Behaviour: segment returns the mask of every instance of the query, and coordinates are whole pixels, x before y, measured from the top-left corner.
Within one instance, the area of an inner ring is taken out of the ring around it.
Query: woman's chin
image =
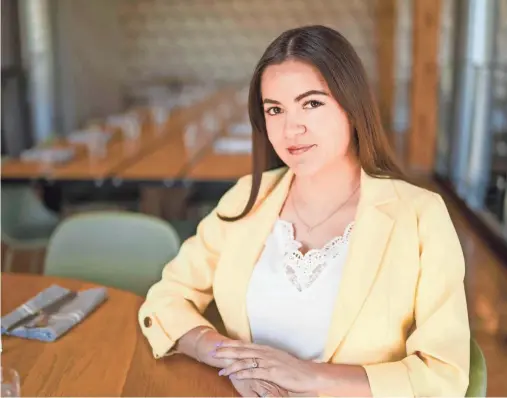
[[[288,164],[291,169],[296,176],[301,177],[310,177],[315,175],[321,170],[323,165],[314,163],[304,163],[292,162]]]

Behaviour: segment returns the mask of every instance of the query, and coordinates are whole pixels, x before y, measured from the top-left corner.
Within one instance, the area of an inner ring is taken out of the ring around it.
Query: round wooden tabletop
[[[153,358],[151,349],[141,332],[137,322],[137,312],[143,300],[136,295],[108,287],[108,299],[81,323],[54,342],[43,342],[2,335],[2,366],[13,368],[21,375],[21,396],[237,396],[229,379],[218,377],[218,370],[199,363],[185,356],[177,355],[157,360]],[[80,281],[35,275],[2,273],[2,315],[6,314],[50,285],[55,284],[76,290],[87,289],[96,285]]]

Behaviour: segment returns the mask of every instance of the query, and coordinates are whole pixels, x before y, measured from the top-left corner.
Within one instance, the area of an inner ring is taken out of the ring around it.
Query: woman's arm
[[[222,335],[215,330],[207,327],[196,327],[181,337],[178,341],[175,347],[175,351],[186,355],[210,366],[217,367],[223,367],[229,365],[232,361],[230,360],[214,358],[212,354],[218,345],[230,339]]]
[[[156,358],[169,355],[175,352],[174,346],[186,334],[199,327],[214,328],[202,315],[213,298],[212,286],[215,273],[215,269],[225,241],[227,223],[219,219],[218,214],[236,214],[243,204],[244,198],[248,196],[251,177],[244,177],[231,189],[224,195],[215,209],[199,223],[196,235],[190,238],[183,243],[177,256],[164,267],[161,280],[151,287],[144,302],[139,311],[138,318],[143,333],[152,347],[153,353]],[[191,342],[193,333],[186,339]]]
[[[441,197],[433,193],[419,215],[420,257],[419,278],[415,294],[414,329],[407,338],[406,347],[407,356],[402,361],[364,366],[374,396],[398,395],[425,396],[465,396],[469,380],[470,352],[470,332],[464,284],[465,266],[462,249],[456,232],[446,207]]]
[[[362,366],[346,365],[322,364],[318,364],[317,375],[317,382],[316,391],[331,396],[352,396],[371,397],[372,393],[366,372]]]
[[[291,396],[298,397],[315,397],[321,395],[326,395],[336,397],[372,397],[372,393],[366,372],[362,366],[333,364],[322,363],[318,363],[313,365],[314,386],[312,391],[304,393],[291,393]]]

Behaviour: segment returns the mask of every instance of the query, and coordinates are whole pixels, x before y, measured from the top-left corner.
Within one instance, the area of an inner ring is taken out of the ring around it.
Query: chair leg
[[[30,268],[30,272],[34,274],[37,274],[38,268],[38,255],[39,251],[38,250],[34,250],[31,255]]]
[[[7,247],[6,250],[5,259],[4,272],[11,272],[12,270],[12,266],[14,255],[14,249]]]

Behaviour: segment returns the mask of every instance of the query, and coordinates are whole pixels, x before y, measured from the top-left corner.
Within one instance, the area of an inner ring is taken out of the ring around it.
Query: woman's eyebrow
[[[302,100],[304,98],[311,95],[321,95],[328,96],[330,95],[326,92],[319,90],[309,90],[299,95],[295,98],[294,102],[298,102]],[[282,104],[278,101],[272,99],[266,98],[263,100],[263,104],[275,104],[279,105]]]
[[[272,99],[267,98],[263,100],[263,104],[277,104],[277,105],[281,104],[280,102]]]
[[[321,95],[328,96],[330,95],[326,92],[319,90],[310,90],[306,92],[299,95],[295,98],[295,102],[299,102],[300,101],[304,98],[311,95]]]

